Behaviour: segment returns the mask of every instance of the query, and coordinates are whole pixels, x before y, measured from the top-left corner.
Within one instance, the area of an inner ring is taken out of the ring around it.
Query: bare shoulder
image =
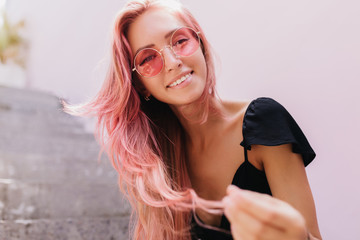
[[[242,125],[242,121],[244,117],[246,111],[248,107],[251,102],[250,100],[234,101],[229,101],[223,100],[223,105],[228,113],[237,122]]]
[[[241,132],[241,136],[243,136],[242,131],[243,124],[246,111],[248,107],[252,101],[250,100],[244,100],[242,101],[223,101],[224,107],[225,105],[229,112],[230,112],[230,116],[232,116],[232,121],[233,119],[231,126],[231,131]],[[248,158],[249,162],[259,170],[262,171],[264,170],[263,164],[261,158],[262,154],[262,152],[258,150],[262,150],[260,145],[253,145],[251,151],[248,151]],[[259,146],[260,149],[258,149],[258,146]],[[241,141],[243,140],[242,138]]]

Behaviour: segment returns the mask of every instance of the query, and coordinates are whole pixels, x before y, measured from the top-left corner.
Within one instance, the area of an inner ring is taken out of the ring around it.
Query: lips
[[[190,77],[193,73],[193,71],[190,72],[186,74],[181,76],[180,74],[181,77],[178,77],[167,86],[167,88],[176,86],[180,84]]]

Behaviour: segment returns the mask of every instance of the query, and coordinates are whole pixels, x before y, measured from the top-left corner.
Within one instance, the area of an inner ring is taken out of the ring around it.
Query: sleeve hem
[[[251,145],[255,145],[272,146],[277,146],[287,144],[292,144],[292,152],[294,153],[301,154],[303,159],[304,165],[305,167],[311,163],[313,161],[316,156],[315,152],[310,150],[306,151],[308,150],[302,149],[304,150],[299,149],[299,145],[298,142],[294,141],[274,141],[270,143],[268,142],[262,142],[258,140],[260,139],[252,139],[257,141],[247,141],[246,143],[242,142],[239,144],[242,146],[247,150],[251,150]]]

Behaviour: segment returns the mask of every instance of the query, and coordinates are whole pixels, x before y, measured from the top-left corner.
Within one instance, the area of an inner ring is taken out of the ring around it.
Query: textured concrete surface
[[[8,221],[4,224],[0,222],[0,239],[12,240],[16,240],[20,239],[25,240],[75,240],[81,239],[92,240],[105,240],[128,239],[128,233],[126,229],[119,228],[119,226],[123,226],[127,224],[128,220],[127,216],[122,218],[107,218],[87,219],[83,218],[79,219],[35,220],[26,220]]]
[[[98,162],[99,147],[92,134],[87,133],[79,120],[62,112],[59,99],[53,95],[41,92],[0,87],[0,240],[33,240],[43,239],[48,240],[68,239],[75,240],[96,239],[123,240],[128,239],[129,206],[123,199],[117,188],[117,173],[112,168],[107,158],[103,156]]]

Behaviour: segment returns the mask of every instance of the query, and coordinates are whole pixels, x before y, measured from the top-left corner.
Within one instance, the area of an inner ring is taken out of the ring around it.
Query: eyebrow
[[[166,39],[170,37],[177,29],[178,29],[180,28],[176,28],[172,30],[167,33],[164,37]]]
[[[137,53],[146,48],[150,48],[155,46],[155,44],[149,44],[147,45],[142,47],[137,50],[134,55],[135,57],[137,54]],[[167,33],[164,37],[166,39],[170,37],[177,29],[178,29],[180,28],[176,28],[172,30]]]

